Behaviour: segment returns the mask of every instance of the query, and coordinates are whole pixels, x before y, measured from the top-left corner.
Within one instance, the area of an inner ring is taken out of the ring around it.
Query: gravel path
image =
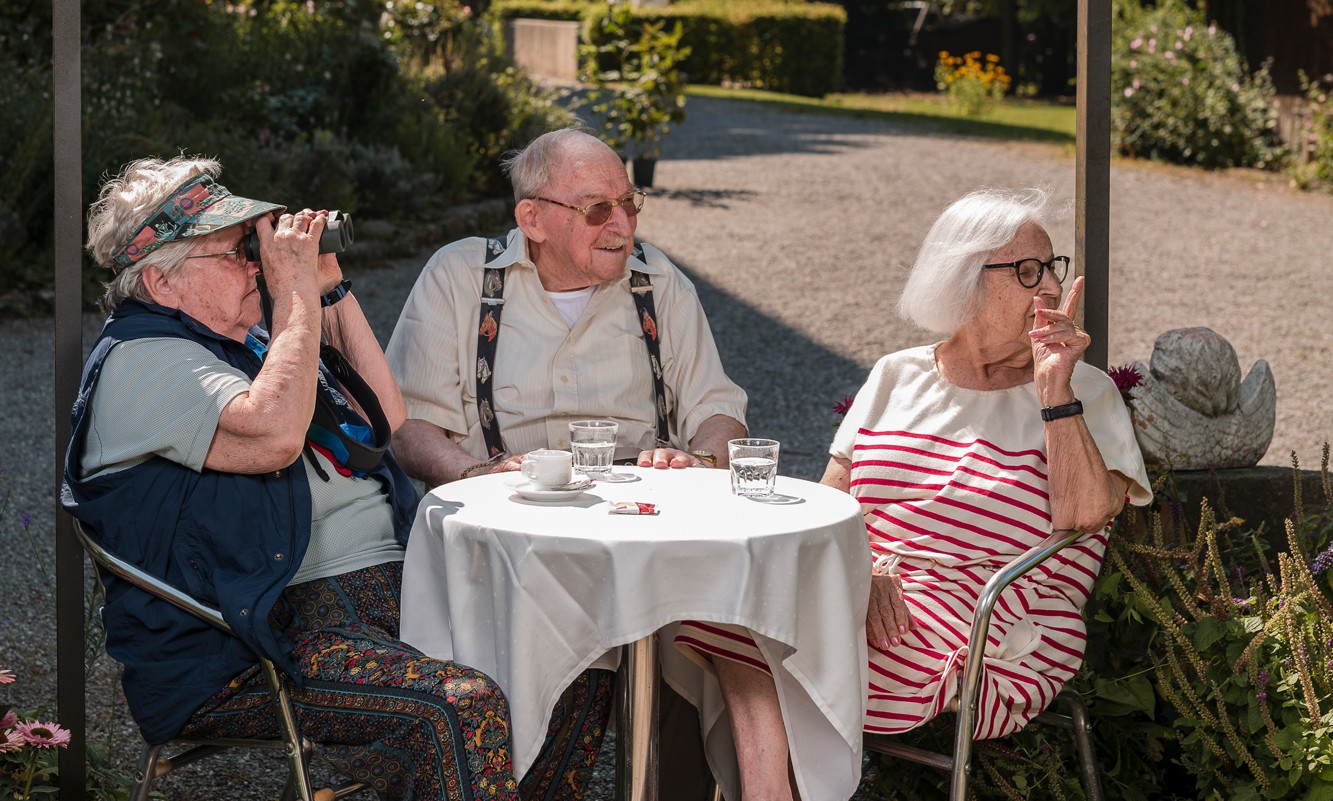
[[[813,479],[820,473],[834,422],[831,403],[856,390],[878,355],[929,340],[892,313],[898,288],[929,225],[947,202],[974,187],[1046,185],[1073,201],[1074,163],[1072,148],[961,138],[879,121],[786,112],[753,104],[692,97],[687,122],[671,135],[638,234],[661,247],[695,279],[730,373],[750,394],[751,430],[783,441],[783,472]],[[1230,339],[1246,372],[1257,358],[1269,361],[1278,385],[1277,431],[1263,464],[1286,465],[1294,449],[1307,467],[1315,465],[1333,427],[1333,317],[1329,309],[1333,293],[1333,197],[1298,194],[1277,177],[1247,172],[1213,173],[1119,161],[1112,166],[1111,364],[1148,359],[1156,334],[1175,327],[1208,325]],[[25,707],[54,704],[53,498],[54,474],[51,320],[0,323],[0,467],[0,500],[12,492],[8,508],[0,510],[0,668],[14,669],[19,679],[0,698]],[[119,763],[127,769],[140,745],[125,715],[107,658],[101,659],[88,688],[93,742],[117,742]],[[381,269],[354,271],[357,293],[384,341],[425,255]],[[238,797],[236,771],[227,768],[165,788],[169,799]],[[1057,252],[1072,252],[1073,219],[1053,233]],[[257,781],[241,798],[276,796],[278,785]],[[87,318],[84,341],[90,345],[99,321]],[[605,775],[591,798],[611,798]],[[32,548],[18,516],[30,511]]]

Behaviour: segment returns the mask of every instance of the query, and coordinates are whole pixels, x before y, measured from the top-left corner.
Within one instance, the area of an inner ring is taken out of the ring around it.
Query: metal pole
[[[70,411],[77,392],[82,356],[81,318],[82,294],[81,268],[82,212],[80,0],[52,0],[54,233],[54,383],[56,531],[57,707],[59,721],[73,732],[69,746],[59,752],[59,796],[67,801],[86,798],[86,723],[84,641],[84,566],[82,550],[74,535],[70,518],[59,510],[58,499],[65,450],[70,436]]]
[[[658,801],[658,765],[659,689],[658,644],[654,634],[649,635],[625,647],[617,683],[617,729],[616,788],[618,801]]]
[[[1108,365],[1109,293],[1110,129],[1110,83],[1111,3],[1107,0],[1078,0],[1077,54],[1076,203],[1076,260],[1085,279],[1083,302],[1083,326],[1092,339],[1084,359],[1104,371]]]

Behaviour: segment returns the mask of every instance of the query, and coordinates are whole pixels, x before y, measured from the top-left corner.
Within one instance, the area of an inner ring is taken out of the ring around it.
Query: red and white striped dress
[[[995,391],[968,390],[948,383],[938,374],[932,345],[887,355],[875,366],[834,439],[830,454],[851,460],[851,492],[863,505],[872,556],[888,555],[902,579],[905,598],[916,624],[899,645],[883,650],[869,646],[870,672],[865,731],[880,733],[902,732],[917,727],[943,710],[956,694],[960,673],[968,655],[966,643],[980,590],[995,571],[1052,533],[1043,425],[1033,384]],[[1003,592],[991,621],[976,734],[985,739],[1017,731],[1046,706],[1081,665],[1086,636],[1081,613],[1101,564],[1107,533],[1091,533]],[[1130,479],[1130,501],[1142,505],[1151,499],[1147,476],[1127,411],[1112,381],[1103,373],[1080,362],[1072,384],[1085,409],[1085,420],[1108,468]],[[726,637],[682,626],[678,643],[731,659],[755,654],[737,646],[733,630]]]

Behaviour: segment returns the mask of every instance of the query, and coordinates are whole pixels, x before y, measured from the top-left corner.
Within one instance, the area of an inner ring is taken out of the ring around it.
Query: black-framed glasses
[[[982,269],[1013,269],[1020,284],[1026,288],[1036,288],[1040,283],[1045,271],[1049,269],[1060,284],[1064,282],[1071,259],[1067,256],[1054,256],[1048,261],[1044,262],[1035,258],[1031,258],[1005,263],[985,264]]]
[[[614,200],[602,201],[583,207],[579,207],[556,200],[540,196],[534,196],[533,199],[555,204],[581,213],[589,225],[598,226],[606,223],[610,218],[615,207],[619,206],[623,207],[629,217],[634,217],[642,210],[647,194],[637,188],[623,196]]]

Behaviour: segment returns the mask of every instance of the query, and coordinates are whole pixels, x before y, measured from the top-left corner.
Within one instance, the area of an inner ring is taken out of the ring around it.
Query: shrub
[[[1011,84],[1011,79],[999,62],[999,57],[988,53],[983,60],[979,51],[974,51],[960,57],[941,50],[935,73],[937,88],[946,96],[953,107],[965,116],[978,116],[987,111],[992,103],[1001,100]]]
[[[681,61],[689,57],[691,49],[680,46],[682,26],[678,20],[670,31],[664,30],[664,22],[646,22],[637,26],[637,35],[630,34],[631,13],[627,2],[607,6],[605,13],[592,22],[592,38],[602,45],[580,45],[580,57],[583,64],[583,80],[593,86],[587,97],[593,111],[601,116],[604,141],[614,149],[635,158],[657,158],[660,154],[660,143],[672,126],[684,120],[685,93],[679,67]],[[600,65],[608,61],[615,66],[604,70]]]
[[[342,209],[407,220],[433,220],[442,205],[508,193],[497,163],[504,152],[569,121],[570,115],[494,53],[488,31],[459,0],[346,4],[337,0],[238,0],[232,5],[213,0],[127,0],[85,5],[83,20],[83,198],[92,201],[103,177],[134,158],[183,152],[213,155],[224,163],[223,181],[236,192],[295,205]],[[50,5],[0,0],[0,72],[7,80],[0,98],[0,234],[9,246],[5,286],[0,288],[0,312],[27,314],[49,310],[51,303],[53,196],[50,78]],[[85,298],[97,297],[101,271],[84,260]]]
[[[1137,650],[1146,655],[1159,699],[1166,704],[1162,718],[1172,726],[1180,764],[1190,771],[1198,796],[1234,799],[1319,798],[1333,797],[1333,709],[1327,708],[1333,689],[1333,662],[1327,654],[1333,639],[1333,598],[1326,572],[1333,558],[1329,551],[1312,561],[1308,555],[1327,545],[1333,518],[1329,518],[1328,452],[1325,448],[1323,469],[1326,512],[1306,516],[1299,492],[1283,536],[1286,548],[1264,548],[1259,532],[1246,532],[1240,519],[1218,522],[1204,501],[1199,529],[1193,541],[1172,542],[1162,534],[1161,519],[1154,521],[1149,542],[1120,541],[1111,548],[1101,589],[1117,615],[1133,608],[1150,625]]]
[[[1183,0],[1163,0],[1156,7],[1145,9],[1135,0],[1117,0],[1114,24],[1111,79],[1113,135],[1122,154],[1208,167],[1265,166],[1280,158],[1282,151],[1277,137],[1273,86],[1265,66],[1251,75],[1231,36],[1208,22],[1200,11],[1189,8]]]
[[[1297,160],[1292,167],[1292,175],[1297,184],[1303,188],[1316,184],[1333,185],[1333,74],[1326,75],[1321,79],[1312,80],[1302,71],[1300,78],[1307,105],[1300,134],[1303,140],[1297,146],[1306,160]]]

